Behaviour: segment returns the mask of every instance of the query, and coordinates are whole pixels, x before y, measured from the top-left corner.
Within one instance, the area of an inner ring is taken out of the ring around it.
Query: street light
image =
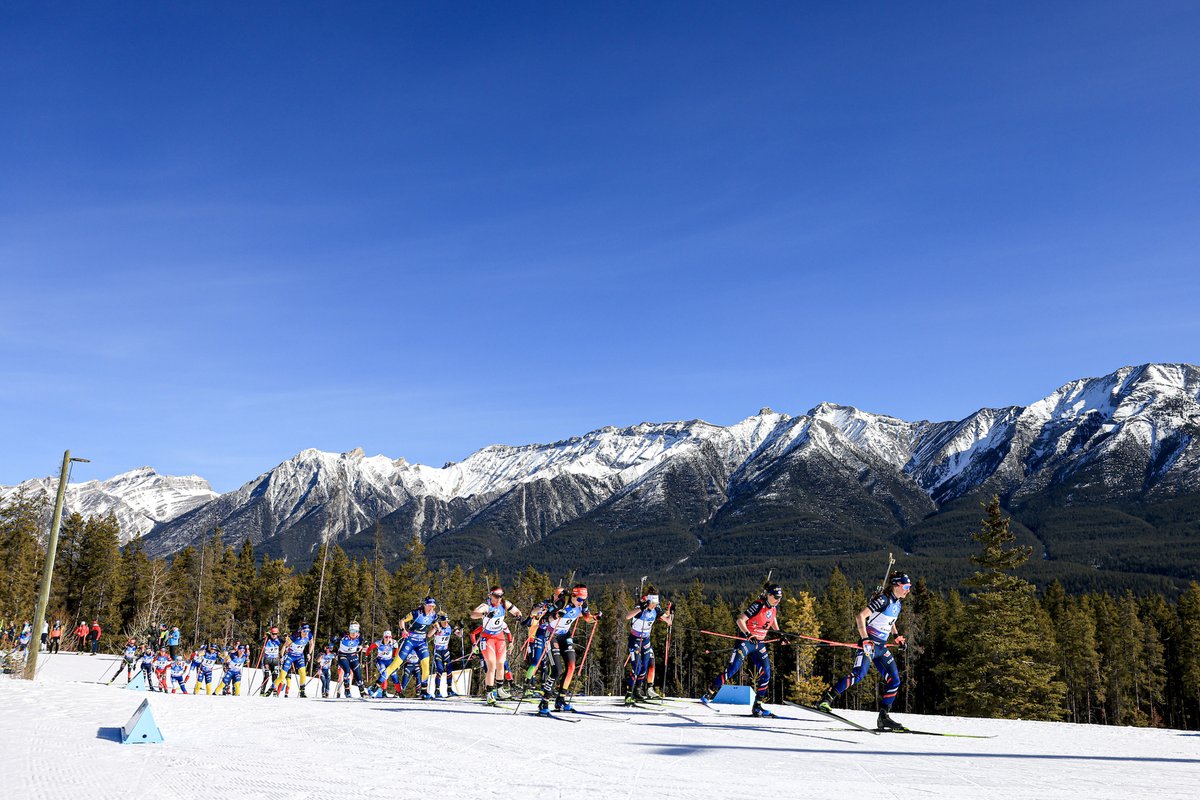
[[[57,546],[69,470],[71,462],[90,463],[88,459],[72,458],[68,449],[64,454],[47,548],[46,556],[36,609],[30,636],[31,642],[37,637],[38,645],[30,647],[26,664],[25,677],[31,681],[35,676],[37,660],[40,648],[40,635],[45,619],[53,573]]]

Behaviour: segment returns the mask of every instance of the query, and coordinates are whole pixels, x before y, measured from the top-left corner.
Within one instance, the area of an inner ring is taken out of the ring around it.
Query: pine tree
[[[980,554],[970,559],[980,569],[966,583],[973,589],[967,605],[968,622],[959,633],[963,656],[953,667],[954,679],[950,690],[951,706],[956,713],[1011,718],[1061,719],[1065,686],[1057,678],[1058,668],[1053,659],[1054,639],[1048,616],[1034,597],[1034,587],[1012,573],[1028,559],[1032,549],[1013,545],[1015,538],[1009,529],[1009,520],[1002,513],[998,496],[985,505],[986,515],[974,539],[983,547]]]
[[[944,684],[934,668],[947,659],[949,653],[947,632],[948,626],[947,604],[937,593],[932,591],[923,578],[918,578],[905,604],[902,630],[907,640],[907,645],[902,654],[903,666],[902,680],[903,710],[920,713],[935,713],[944,694]]]
[[[419,536],[415,536],[408,542],[406,558],[397,569],[392,577],[391,589],[394,615],[397,620],[419,605],[430,590],[432,576],[428,568],[424,545]]]
[[[1193,581],[1179,599],[1177,609],[1181,639],[1187,644],[1179,649],[1178,672],[1183,691],[1182,698],[1185,718],[1192,727],[1200,724],[1200,648],[1196,644],[1200,639],[1200,584]]]
[[[1063,644],[1058,649],[1058,661],[1066,690],[1065,699],[1071,722],[1095,722],[1094,715],[1100,710],[1103,700],[1103,690],[1101,686],[1101,658],[1097,648],[1097,624],[1091,604],[1084,598],[1065,598],[1058,615],[1052,623],[1056,633],[1056,640]]]
[[[836,565],[831,572],[824,591],[819,595],[815,608],[819,626],[826,638],[839,641],[856,642],[859,636],[853,620],[862,606],[856,604],[856,596],[846,577]],[[832,647],[820,651],[815,657],[815,673],[821,676],[830,687],[851,669],[854,657],[848,648]]]
[[[237,638],[244,642],[253,640],[261,626],[255,603],[255,583],[257,575],[257,568],[254,548],[248,537],[243,542],[237,553],[236,560],[231,570],[232,587],[233,593],[232,612],[238,623]]]
[[[119,546],[119,523],[112,513],[104,517],[92,517],[85,521],[79,547],[76,577],[79,582],[79,615],[82,619],[99,621],[103,630],[114,632],[120,628],[121,619],[120,608],[124,593],[121,558]]]
[[[827,687],[826,681],[813,674],[816,649],[805,644],[803,639],[793,638],[793,645],[786,649],[786,665],[788,669],[784,683],[787,698],[800,704],[813,705]],[[785,634],[796,634],[812,637],[821,637],[821,632],[816,609],[816,600],[808,591],[803,591],[796,593],[789,593],[783,602],[780,615],[783,620],[782,629]],[[785,659],[780,658],[782,673]]]
[[[39,534],[42,528],[41,519],[45,500],[28,498],[21,492],[0,505],[0,565],[4,565],[0,572],[0,620],[32,619],[37,595],[38,572],[42,559],[39,554],[44,551],[39,542]]]
[[[299,601],[300,587],[293,575],[292,569],[281,559],[276,561],[265,555],[260,566],[256,587],[256,607],[264,629],[276,624],[285,625]],[[266,630],[260,630],[256,637],[260,642]]]

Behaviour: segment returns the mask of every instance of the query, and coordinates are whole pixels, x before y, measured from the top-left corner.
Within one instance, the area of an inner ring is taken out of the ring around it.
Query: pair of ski
[[[947,737],[980,739],[995,738],[994,736],[924,731],[906,728],[886,729],[869,728],[836,713],[815,707],[800,704],[784,700],[785,704],[794,707],[849,725],[851,728],[878,735],[885,733],[890,733]]]

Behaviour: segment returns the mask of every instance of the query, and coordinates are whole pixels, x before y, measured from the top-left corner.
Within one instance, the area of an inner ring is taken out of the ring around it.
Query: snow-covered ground
[[[38,681],[0,679],[0,763],[9,795],[21,797],[155,799],[180,797],[301,798],[371,797],[406,798],[681,798],[770,797],[774,798],[923,797],[948,798],[1192,798],[1200,784],[1200,733],[1029,722],[895,715],[914,728],[995,736],[987,740],[854,732],[798,709],[777,707],[790,718],[757,722],[732,707],[719,714],[689,702],[661,711],[624,709],[612,698],[585,698],[578,707],[605,715],[571,723],[510,714],[465,701],[269,699],[147,694],[104,685],[116,669],[115,657],[65,654],[41,657]],[[120,730],[146,696],[165,739],[161,744],[120,745]],[[874,715],[851,712],[853,718],[869,725]]]

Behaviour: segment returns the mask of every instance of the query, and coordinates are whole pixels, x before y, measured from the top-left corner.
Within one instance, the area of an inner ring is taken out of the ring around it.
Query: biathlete
[[[275,684],[278,678],[282,646],[278,627],[273,626],[269,630],[268,634],[264,641],[262,652],[262,667],[264,678],[260,694],[265,697],[275,691]]]
[[[461,631],[453,629],[446,614],[439,614],[437,623],[432,630],[432,637],[433,647],[432,654],[434,683],[432,695],[436,696],[442,677],[445,677],[446,696],[455,696],[453,689],[453,673],[449,645],[452,636],[457,635]]]
[[[361,652],[363,648],[363,642],[360,635],[360,624],[355,621],[350,623],[347,633],[341,637],[338,646],[338,663],[341,670],[345,697],[350,698],[350,685],[352,679],[359,692],[360,699],[367,699],[368,693],[363,684],[363,672],[361,662]]]
[[[329,698],[330,687],[332,677],[331,674],[332,667],[336,660],[332,646],[326,645],[316,659],[316,664],[319,670],[319,674],[322,688],[322,698]]]
[[[306,656],[312,641],[312,634],[311,629],[307,622],[303,622],[297,632],[292,636],[288,637],[283,649],[286,654],[278,677],[275,684],[275,692],[277,697],[289,677],[290,672],[293,668],[297,673],[299,685],[299,697],[306,697],[305,691],[306,677]]]
[[[534,688],[535,684],[544,683],[549,676],[552,665],[552,659],[548,658],[550,640],[552,636],[553,624],[547,613],[565,593],[566,589],[559,589],[554,599],[541,601],[535,605],[523,623],[526,628],[525,660],[526,668],[524,673],[525,697],[540,696],[540,692]]]
[[[552,660],[553,670],[543,684],[543,694],[537,712],[544,716],[549,714],[549,701],[552,696],[555,702],[555,711],[574,711],[566,698],[575,671],[576,657],[573,640],[573,631],[579,620],[595,624],[601,616],[601,611],[592,612],[588,605],[588,588],[582,583],[573,586],[569,593],[561,593],[559,601],[551,605],[544,614],[553,627],[549,647],[549,656]]]
[[[400,646],[394,639],[390,630],[386,630],[380,639],[369,646],[362,654],[364,658],[375,652],[375,660],[377,676],[376,686],[372,690],[372,696],[377,697],[382,697],[386,695],[389,676],[394,677],[395,683],[399,684],[399,677],[392,675],[392,665],[396,661]]]
[[[188,669],[188,663],[181,654],[176,655],[170,666],[171,693],[176,693],[176,687],[184,694],[189,694],[186,684]]]
[[[242,668],[246,665],[248,658],[248,652],[245,645],[238,644],[231,653],[224,654],[222,682],[222,695],[232,694],[234,696],[239,696],[242,676]]]
[[[651,636],[654,623],[660,618],[669,626],[673,621],[672,607],[669,603],[665,613],[659,607],[659,597],[654,587],[650,586],[637,606],[626,615],[626,620],[631,622],[629,637],[629,673],[625,704],[631,705],[640,700],[653,699],[657,696],[653,688],[655,664],[655,656],[652,645]]]
[[[132,678],[133,670],[139,656],[139,649],[134,639],[129,638],[123,652],[123,661],[125,666],[128,683]]]
[[[911,590],[911,578],[904,572],[893,572],[889,577],[887,587],[872,597],[856,617],[856,625],[860,638],[859,643],[861,647],[850,673],[839,680],[832,689],[825,692],[817,707],[827,712],[831,711],[833,702],[850,687],[861,681],[867,674],[873,662],[885,682],[877,722],[877,729],[904,731],[904,727],[891,718],[889,713],[897,695],[901,680],[895,659],[886,646],[901,611],[901,602]],[[895,642],[902,647],[906,644],[904,635],[896,635]]]
[[[201,653],[199,666],[197,667],[196,682],[193,690],[195,694],[200,694],[201,683],[205,684],[205,693],[211,695],[215,687],[213,675],[214,670],[220,661],[220,654],[218,645],[214,642],[210,642]]]
[[[153,660],[153,667],[159,689],[163,693],[167,693],[169,680],[166,674],[171,665],[171,660],[166,649],[162,648],[158,653]]]
[[[404,637],[397,657],[398,661],[390,667],[390,671],[396,671],[414,652],[418,656],[420,667],[420,684],[417,695],[420,699],[431,699],[428,689],[428,680],[430,672],[430,652],[428,638],[438,620],[436,599],[431,596],[425,598],[421,607],[410,611],[401,622],[401,627],[404,632]]]
[[[496,686],[499,677],[503,675],[510,633],[505,618],[510,613],[518,618],[522,615],[520,609],[504,599],[504,589],[497,584],[490,589],[488,598],[471,612],[471,618],[483,621],[480,641],[485,668],[485,698],[488,703],[494,705],[497,700],[510,699],[511,695],[502,688],[498,690]]]
[[[744,638],[734,649],[727,668],[714,678],[709,689],[701,699],[707,706],[726,681],[735,678],[745,659],[759,671],[752,711],[753,716],[773,716],[763,705],[770,683],[771,667],[766,645],[764,641],[769,631],[779,630],[777,608],[783,597],[783,589],[775,584],[767,584],[758,598],[752,602],[736,619],[737,630]]]
[[[399,685],[396,692],[397,696],[403,696],[410,682],[418,679],[422,671],[422,662],[415,650],[407,656],[403,663],[401,670],[402,674],[399,679]],[[431,699],[424,687],[424,682],[418,683],[417,699]]]
[[[141,667],[144,677],[146,685],[148,691],[154,691],[155,686],[153,678],[154,676],[154,663],[156,655],[153,649],[149,645],[145,645],[141,653]]]

